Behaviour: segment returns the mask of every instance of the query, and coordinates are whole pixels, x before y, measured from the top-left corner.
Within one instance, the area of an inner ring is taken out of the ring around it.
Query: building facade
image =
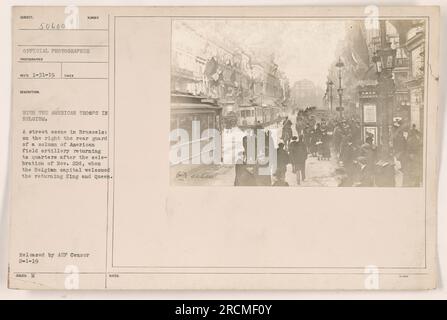
[[[320,100],[322,99],[322,96],[318,96],[317,88],[313,82],[304,78],[303,80],[296,81],[293,85],[291,89],[291,102],[293,103],[294,107],[300,109],[304,109],[308,107],[315,107],[320,104]]]
[[[246,52],[238,45],[215,34],[212,38],[203,30],[198,30],[183,22],[177,22],[174,26],[172,48],[171,79],[171,92],[177,93],[214,98],[223,107],[223,116],[237,112],[238,106],[255,103],[265,106],[279,106],[286,102],[289,94],[288,81],[275,62],[271,59],[262,59]]]
[[[409,56],[409,76],[406,82],[409,91],[411,114],[411,124],[415,126],[418,130],[422,132],[424,128],[424,95],[425,61],[425,31],[424,24],[420,23],[409,30],[407,36],[406,46]]]

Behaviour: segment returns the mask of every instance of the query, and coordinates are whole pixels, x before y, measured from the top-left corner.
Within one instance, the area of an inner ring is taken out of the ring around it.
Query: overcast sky
[[[318,86],[324,88],[327,76],[327,72],[330,65],[336,58],[335,51],[338,42],[345,38],[345,21],[341,20],[189,20],[184,21],[198,32],[210,38],[217,37],[231,39],[237,43],[245,50],[262,51],[267,55],[274,54],[276,62],[289,79],[291,84],[300,79],[308,79],[312,81]]]

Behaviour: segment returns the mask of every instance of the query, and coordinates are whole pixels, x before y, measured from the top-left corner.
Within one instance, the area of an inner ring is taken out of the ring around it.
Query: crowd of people
[[[386,152],[377,146],[376,135],[372,132],[366,132],[362,140],[362,134],[360,120],[354,116],[349,118],[335,118],[329,119],[316,117],[312,109],[299,110],[296,115],[295,128],[296,135],[293,135],[293,122],[287,117],[283,123],[281,142],[278,146],[277,153],[277,170],[275,175],[277,185],[288,185],[284,178],[290,163],[298,184],[306,179],[306,159],[310,156],[315,157],[319,160],[327,161],[334,157],[337,163],[335,173],[338,180],[338,185],[344,187],[358,186],[369,187],[395,187],[398,174],[401,178],[400,185],[406,187],[413,187],[420,186],[422,182],[422,139],[421,134],[414,125],[410,129],[398,121],[394,125],[392,131],[392,143]]]
[[[340,186],[389,187],[394,187],[397,185],[405,187],[419,187],[422,183],[422,157],[423,151],[422,138],[421,134],[414,124],[410,129],[399,122],[394,123],[391,132],[391,140],[387,148],[377,146],[376,136],[372,133],[366,131],[362,141],[360,126],[357,121],[339,121],[336,125],[334,132],[334,147],[337,151],[341,166],[337,171],[340,177]],[[397,177],[400,176],[399,184]]]
[[[281,141],[278,145],[277,156],[277,170],[276,177],[277,183],[286,185],[285,176],[287,170],[287,166],[290,162],[293,171],[296,175],[296,182],[299,184],[306,179],[306,161],[309,155],[318,158],[318,160],[329,161],[331,158],[331,137],[332,131],[331,123],[326,121],[323,117],[319,122],[313,114],[313,109],[310,108],[298,111],[296,116],[295,127],[296,135],[293,135],[293,123],[288,117],[283,121]]]
[[[390,133],[390,145],[386,150],[377,140],[377,131],[365,131],[363,135],[360,119],[355,116],[343,117],[318,113],[312,108],[297,111],[293,122],[288,116],[282,122],[281,139],[276,150],[277,161],[276,170],[273,175],[273,186],[288,186],[286,179],[287,170],[291,168],[298,185],[307,180],[306,171],[307,158],[312,157],[319,161],[331,161],[338,186],[345,187],[359,186],[364,187],[393,187],[397,186],[410,187],[421,186],[422,182],[423,151],[422,136],[420,132],[414,125],[410,128],[399,120],[395,122]],[[256,178],[256,173],[251,173],[241,164],[237,169],[235,185],[272,185],[271,176]],[[247,137],[244,137],[243,144],[246,155],[247,145]],[[266,141],[270,140],[269,130],[266,130]],[[248,163],[245,155],[243,164]],[[269,154],[267,148],[265,154]]]

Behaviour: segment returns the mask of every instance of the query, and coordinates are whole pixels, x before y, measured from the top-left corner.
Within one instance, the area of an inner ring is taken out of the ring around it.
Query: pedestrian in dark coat
[[[369,167],[368,160],[364,157],[360,157],[358,158],[359,170],[359,182],[358,186],[363,187],[373,187],[374,185],[374,178],[372,174],[372,170]]]
[[[327,133],[326,131],[323,131],[321,140],[322,144],[321,149],[322,149],[322,153],[321,155],[323,160],[330,160],[331,156],[330,145],[330,137]]]
[[[290,161],[292,165],[292,172],[295,173],[296,173],[296,167],[297,163],[296,159],[298,150],[297,151],[298,143],[298,139],[295,135],[294,137],[293,135],[292,140],[289,146],[289,153]]]
[[[290,185],[286,182],[286,181],[279,179],[275,181],[273,185],[274,186],[279,186],[286,187]]]
[[[244,164],[236,164],[235,167],[235,177],[234,186],[255,186],[257,185],[256,181],[256,177],[254,176],[253,172],[250,172],[249,167],[248,165]]]
[[[284,143],[280,143],[278,144],[277,153],[277,166],[276,175],[280,180],[284,180],[287,169],[287,166],[290,162],[289,156],[287,152],[287,151],[284,150]]]
[[[367,169],[369,172],[374,181],[375,171],[375,167],[377,160],[377,149],[373,142],[374,141],[373,137],[370,136],[365,139],[366,142],[361,146],[360,151],[360,156],[365,158],[366,159]]]
[[[296,137],[294,137],[295,140],[291,143],[290,152],[290,159],[294,169],[294,173],[296,173],[297,184],[300,184],[301,179],[304,181],[306,177],[305,170],[305,165],[307,158],[308,153],[307,152],[307,148],[304,142],[304,138],[301,134],[298,142]]]
[[[346,175],[352,184],[355,178],[355,166],[354,162],[356,157],[356,150],[351,139],[347,140],[347,144],[342,147],[342,151],[340,155],[340,159],[343,163],[343,167],[344,167],[346,171]]]

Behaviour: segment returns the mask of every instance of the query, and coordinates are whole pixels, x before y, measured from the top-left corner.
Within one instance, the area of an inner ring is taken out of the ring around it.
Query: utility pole
[[[387,41],[386,34],[386,20],[380,20],[380,32],[381,48],[378,59],[381,63],[381,67],[379,71],[378,87],[378,91],[380,111],[380,116],[382,127],[382,152],[387,159],[390,155],[391,130],[392,120],[391,122],[392,114],[392,101],[395,90],[395,85],[392,76],[392,69],[394,68],[395,50],[391,49],[391,44]]]
[[[343,97],[342,78],[342,68],[344,67],[344,63],[342,61],[340,56],[339,59],[336,65],[336,66],[338,69],[338,73],[339,85],[337,91],[338,91],[339,99],[339,105],[338,110],[340,114],[340,120],[343,116]]]
[[[328,83],[329,89],[330,105],[330,110],[332,114],[333,111],[333,87],[334,83],[330,80]]]

